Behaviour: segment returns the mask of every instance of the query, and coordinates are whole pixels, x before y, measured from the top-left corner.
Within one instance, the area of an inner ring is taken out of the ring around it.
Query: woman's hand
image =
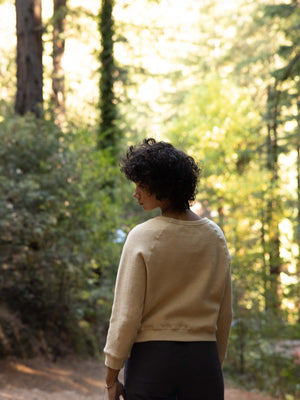
[[[124,389],[123,384],[119,382],[118,378],[119,372],[119,370],[116,370],[109,367],[107,367],[106,370],[106,394],[105,399],[110,400],[120,400],[120,395],[124,400],[125,398]]]
[[[107,394],[105,398],[105,399],[112,400],[120,400],[120,396],[122,396],[123,399],[125,399],[124,392],[124,388],[122,383],[117,380],[112,386],[106,389]]]

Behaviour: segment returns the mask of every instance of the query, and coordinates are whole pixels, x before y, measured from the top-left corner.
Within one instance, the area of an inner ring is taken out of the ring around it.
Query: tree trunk
[[[297,104],[297,127],[298,131],[297,150],[297,216],[295,240],[298,248],[297,264],[296,268],[297,278],[298,276],[296,300],[298,309],[298,323],[300,323],[300,146],[299,142],[300,136],[300,99],[298,99]]]
[[[114,31],[113,10],[114,0],[102,0],[102,3],[99,18],[99,28],[101,36],[101,41],[102,49],[100,55],[101,70],[100,89],[100,122],[97,145],[99,149],[110,149],[112,155],[116,155],[118,146],[119,136],[119,132],[116,125],[117,117],[117,104],[114,91],[114,84],[116,73],[113,50],[113,39]]]
[[[52,86],[52,97],[54,101],[56,118],[58,123],[62,123],[64,121],[65,113],[65,75],[64,70],[62,64],[62,60],[64,55],[65,47],[65,25],[67,9],[67,0],[54,0],[53,19],[53,63]]]
[[[266,308],[275,312],[278,310],[281,304],[280,297],[280,275],[281,269],[280,246],[280,240],[279,225],[276,213],[279,208],[279,201],[277,193],[278,179],[278,152],[277,135],[278,105],[279,95],[275,84],[275,89],[268,88],[268,124],[267,153],[268,157],[267,162],[267,168],[270,173],[270,184],[267,203],[266,222],[268,231],[267,234],[268,238],[267,243],[267,249],[269,264],[269,281],[268,290],[266,294]]]
[[[15,105],[15,111],[19,114],[23,115],[29,111],[33,112],[36,116],[40,116],[42,111],[43,97],[43,77],[42,54],[43,50],[42,45],[42,32],[41,9],[41,0],[15,0],[16,12],[17,36],[17,91]]]
[[[268,300],[267,302],[268,294],[268,289],[269,271],[269,267],[267,258],[268,256],[266,240],[266,220],[264,207],[262,205],[261,212],[261,239],[262,253],[263,271],[263,279],[265,298],[265,307],[267,310],[268,306]],[[263,196],[262,194],[262,198],[263,200]]]

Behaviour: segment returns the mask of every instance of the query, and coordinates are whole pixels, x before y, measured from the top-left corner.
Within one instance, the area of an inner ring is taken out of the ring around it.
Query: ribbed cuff
[[[105,359],[105,364],[106,366],[116,370],[118,370],[122,369],[125,363],[125,360],[116,358],[111,356],[112,355],[106,354]]]

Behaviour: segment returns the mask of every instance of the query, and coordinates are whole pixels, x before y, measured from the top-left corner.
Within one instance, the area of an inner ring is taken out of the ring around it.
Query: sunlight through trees
[[[24,337],[43,334],[51,354],[62,354],[65,348],[75,348],[78,353],[96,355],[105,334],[113,295],[113,287],[122,241],[133,225],[148,218],[132,201],[132,186],[121,178],[118,169],[118,158],[127,146],[148,137],[171,141],[201,162],[203,172],[194,209],[199,213],[215,220],[225,232],[232,258],[235,315],[225,370],[239,380],[287,399],[296,399],[299,394],[299,362],[292,349],[282,350],[281,343],[293,344],[300,336],[300,94],[299,1],[237,0],[233,1],[155,0],[66,0],[0,0],[1,61],[0,76],[0,259],[1,263],[0,298],[6,312],[12,313],[18,322],[16,328],[0,314],[0,356],[6,356],[15,350],[15,354],[36,354],[29,341],[20,341],[20,329],[24,329]],[[2,336],[18,343],[15,347],[2,340]]]

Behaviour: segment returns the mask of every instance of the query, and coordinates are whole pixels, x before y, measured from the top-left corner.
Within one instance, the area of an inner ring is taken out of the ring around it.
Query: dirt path
[[[104,397],[104,368],[102,363],[94,360],[90,361],[77,360],[73,358],[54,363],[44,360],[36,360],[20,361],[14,360],[4,361],[0,361],[0,400],[102,400]],[[247,392],[227,387],[225,400],[273,400],[269,397],[257,393]]]

